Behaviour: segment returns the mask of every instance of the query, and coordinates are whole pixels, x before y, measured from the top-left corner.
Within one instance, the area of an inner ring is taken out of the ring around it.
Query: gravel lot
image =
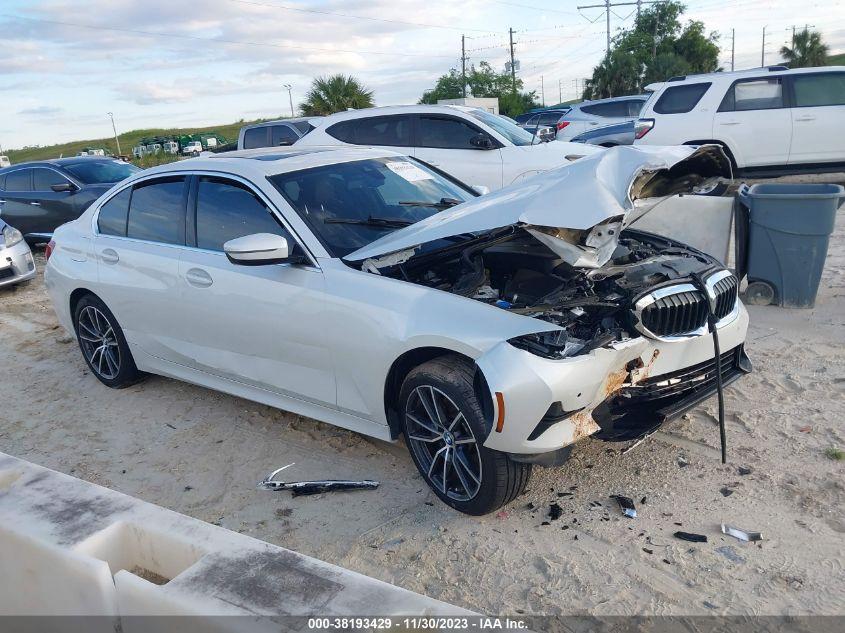
[[[825,454],[831,448],[845,446],[845,224],[841,213],[815,310],[752,307],[748,347],[756,372],[727,390],[729,464],[720,465],[714,398],[623,456],[619,446],[587,441],[578,446],[565,467],[536,470],[528,492],[500,513],[481,518],[465,517],[441,505],[419,477],[402,445],[385,445],[328,425],[159,376],[122,391],[107,390],[87,371],[76,343],[58,326],[40,277],[15,290],[0,290],[0,351],[5,373],[0,385],[0,450],[5,452],[464,607],[490,613],[571,614],[845,614],[845,532],[843,463]],[[289,478],[371,478],[381,480],[380,490],[292,499],[289,494],[257,491],[255,485],[269,470],[293,462]],[[719,532],[720,521],[764,532],[762,543],[742,543]],[[637,500],[639,518],[624,518],[608,495],[625,494]],[[672,537],[676,529],[707,534],[708,543],[688,543]],[[559,503],[563,516],[550,522],[549,504]]]

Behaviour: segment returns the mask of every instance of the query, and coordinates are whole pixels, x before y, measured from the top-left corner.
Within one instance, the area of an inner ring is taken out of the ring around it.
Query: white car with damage
[[[78,219],[56,230],[44,278],[60,321],[77,339],[86,362],[98,380],[111,387],[125,387],[149,372],[192,382],[390,441],[403,434],[413,460],[440,500],[463,512],[483,515],[511,501],[525,489],[533,464],[559,464],[576,441],[591,435],[614,441],[639,437],[715,393],[714,342],[706,324],[711,310],[722,348],[721,373],[725,385],[751,369],[743,348],[749,317],[737,297],[737,280],[711,257],[668,239],[636,231],[631,223],[670,196],[731,172],[721,148],[614,148],[484,197],[412,159],[379,149],[291,148],[222,154],[152,168],[116,185]]]

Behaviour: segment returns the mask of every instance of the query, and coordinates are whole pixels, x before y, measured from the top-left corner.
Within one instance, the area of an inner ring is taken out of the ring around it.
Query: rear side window
[[[775,109],[784,107],[782,81],[780,77],[767,78],[744,80],[735,82],[727,92],[719,108],[721,112]]]
[[[794,107],[806,107],[840,105],[845,105],[845,73],[815,73],[795,75],[792,78],[794,93]]]
[[[469,149],[476,149],[470,142],[471,138],[480,135],[478,129],[459,119],[448,117],[438,117],[421,115],[419,119],[419,131],[416,146],[424,148]]]
[[[614,102],[583,106],[581,107],[581,111],[594,116],[611,118],[616,117],[623,118],[628,116],[627,102],[621,101],[619,102]]]
[[[33,189],[40,192],[49,191],[53,185],[64,184],[68,182],[66,178],[57,172],[50,169],[42,168],[33,169]]]
[[[637,118],[639,114],[642,109],[645,102],[644,100],[632,100],[625,102],[627,110],[627,116],[633,118]]]
[[[126,236],[126,228],[127,218],[132,188],[128,187],[109,200],[102,206],[98,215],[98,227],[99,233],[106,235],[121,236]]]
[[[23,169],[8,173],[6,180],[6,191],[15,192],[27,192],[31,191],[31,169]]]
[[[688,113],[695,107],[712,84],[708,82],[706,83],[700,83],[668,87],[659,98],[654,106],[654,112],[661,114]]]
[[[197,194],[196,225],[197,247],[210,250],[223,251],[223,244],[229,240],[257,233],[271,233],[289,238],[288,234],[272,215],[270,210],[251,190],[237,182],[220,178],[202,177],[199,182]]]
[[[326,132],[335,138],[347,143],[362,145],[391,146],[411,146],[411,137],[410,128],[412,119],[408,116],[386,116],[352,120],[338,123],[327,128]]]
[[[280,126],[273,126],[271,129],[271,146],[290,145],[297,141],[299,137],[295,131],[289,127],[284,125]]]
[[[305,121],[299,121],[291,123],[295,127],[304,135],[311,131],[315,127],[309,123],[311,122]]]
[[[172,177],[140,184],[133,189],[127,224],[127,236],[131,238],[170,244],[184,244],[185,177]]]
[[[244,134],[243,149],[249,149],[267,147],[267,127],[259,127],[257,128],[252,128],[245,130]]]
[[[540,126],[555,126],[561,117],[563,115],[559,112],[550,112],[552,113],[547,113],[540,116]]]

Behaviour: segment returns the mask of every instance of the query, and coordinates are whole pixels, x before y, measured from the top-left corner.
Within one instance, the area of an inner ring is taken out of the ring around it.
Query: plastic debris
[[[741,476],[745,476],[750,474],[754,471],[749,467],[744,467],[740,466],[738,469],[738,474]]]
[[[727,497],[733,494],[734,492],[735,491],[727,487],[724,487],[720,489],[720,493],[725,497]]]
[[[370,480],[323,480],[288,482],[277,481],[273,478],[280,472],[295,464],[292,463],[275,470],[257,484],[258,489],[274,491],[290,490],[294,497],[318,494],[331,491],[377,489],[379,482]]]
[[[637,518],[637,512],[633,500],[628,497],[617,495],[612,495],[611,498],[616,500],[624,515],[630,518]]]
[[[553,521],[559,519],[562,514],[563,510],[561,506],[556,503],[551,503],[549,510],[549,518]]]
[[[675,537],[681,540],[692,542],[704,543],[708,542],[707,535],[686,532],[680,531],[676,531],[674,534]]]
[[[747,531],[723,523],[721,526],[722,533],[729,535],[746,542],[758,541],[762,540],[762,533],[753,531]]]

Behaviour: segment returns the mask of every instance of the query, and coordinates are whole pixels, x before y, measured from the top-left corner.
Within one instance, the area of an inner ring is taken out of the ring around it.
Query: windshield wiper
[[[340,224],[347,224],[368,226],[380,228],[402,228],[413,224],[414,222],[400,219],[384,218],[370,216],[365,219],[343,218],[326,218],[323,223]]]
[[[450,208],[463,202],[454,198],[449,198],[443,197],[439,202],[417,201],[401,201],[397,204],[405,206],[419,206],[435,208],[440,210]]]

